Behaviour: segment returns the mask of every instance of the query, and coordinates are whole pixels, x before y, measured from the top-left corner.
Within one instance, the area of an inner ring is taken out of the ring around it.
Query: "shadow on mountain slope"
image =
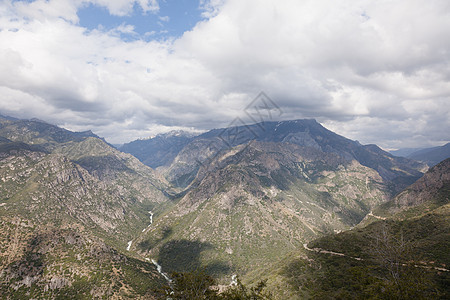
[[[158,263],[162,265],[164,269],[170,272],[191,272],[196,270],[203,269],[209,274],[213,274],[222,275],[227,274],[231,271],[229,266],[220,261],[214,261],[204,266],[201,261],[201,252],[209,250],[214,247],[209,243],[181,239],[179,240],[172,240],[165,243],[161,248],[159,254]]]

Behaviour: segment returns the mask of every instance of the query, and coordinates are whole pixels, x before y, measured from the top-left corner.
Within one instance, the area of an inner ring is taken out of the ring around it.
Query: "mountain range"
[[[444,144],[446,145],[436,147],[426,148],[414,148],[400,149],[395,151],[391,151],[391,154],[404,157],[418,161],[426,163],[430,166],[433,166],[446,159],[450,157],[450,143]]]
[[[164,285],[165,277],[172,272],[190,272],[201,269],[218,279],[220,284],[226,285],[237,275],[248,284],[266,278],[279,299],[319,295],[316,289],[296,294],[291,275],[287,276],[288,263],[305,263],[309,258],[324,263],[307,249],[328,247],[332,241],[357,233],[388,219],[394,222],[408,222],[442,210],[439,222],[445,222],[448,199],[448,164],[440,164],[429,170],[425,163],[393,155],[374,145],[364,145],[331,132],[314,120],[299,120],[261,123],[211,130],[196,136],[178,131],[124,144],[118,150],[91,132],[72,132],[39,120],[22,120],[1,116],[0,121],[0,182],[1,256],[0,291],[12,297],[45,298],[72,297],[78,289],[82,299],[104,294],[108,298],[136,298],[151,299],[157,297],[155,290]],[[438,240],[440,250],[448,240],[436,232],[430,240]],[[433,258],[445,264],[445,255],[438,251]],[[311,269],[308,274],[316,278],[323,276]],[[329,251],[345,250],[329,247]]]
[[[179,193],[172,195],[173,207],[157,217],[151,228],[138,238],[135,250],[144,255],[157,256],[159,264],[169,271],[191,270],[202,264],[212,273],[226,281],[236,272],[244,277],[250,272],[281,257],[304,243],[324,234],[346,230],[355,226],[376,206],[387,201],[398,192],[419,178],[426,169],[425,165],[408,159],[395,157],[374,145],[363,145],[329,131],[314,120],[297,120],[281,122],[267,122],[245,126],[212,130],[185,141],[184,145],[171,161],[160,165],[158,170]],[[191,255],[178,255],[187,252]]]
[[[181,149],[192,140],[193,135],[182,131],[170,131],[172,132],[157,135],[156,137],[138,140],[127,143],[119,147],[120,150],[126,153],[130,153],[148,166],[154,169],[171,162]]]

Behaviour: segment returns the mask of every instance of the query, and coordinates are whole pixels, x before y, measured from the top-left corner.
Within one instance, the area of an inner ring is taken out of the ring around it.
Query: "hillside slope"
[[[267,122],[244,126],[212,130],[196,137],[180,151],[171,163],[162,169],[165,176],[173,185],[184,187],[188,186],[195,178],[200,167],[211,163],[214,157],[239,145],[247,145],[255,141],[279,143],[284,144],[288,143],[317,150],[321,152],[335,154],[347,161],[357,160],[361,165],[376,170],[385,181],[392,182],[392,193],[395,194],[419,178],[426,169],[426,165],[405,158],[395,157],[374,145],[362,145],[357,142],[338,135],[328,130],[314,120],[293,120],[295,121]]]
[[[2,296],[10,299],[90,299],[97,298],[120,299],[155,299],[155,291],[165,283],[157,271],[154,265],[126,256],[104,243],[86,229],[64,223],[57,226],[40,225],[20,217],[3,217],[0,222],[0,263],[1,267],[0,286],[0,292]]]
[[[311,242],[301,251],[283,265],[266,272],[271,274],[271,282],[284,282],[293,297],[307,297],[316,299],[331,298],[358,298],[365,299],[373,297],[395,299],[447,299],[450,294],[449,284],[450,280],[450,258],[448,250],[450,246],[450,179],[450,160],[445,160],[431,169],[420,179],[392,200],[376,209],[364,222],[366,226],[336,234],[323,237]]]
[[[424,165],[407,159],[397,159],[373,145],[364,146],[330,132],[312,119],[282,122],[272,122],[222,130],[213,130],[197,137],[180,151],[170,166],[161,169],[173,185],[185,188],[183,192],[173,196],[176,203],[171,210],[159,216],[151,228],[139,238],[134,248],[144,255],[156,257],[165,270],[191,270],[202,265],[225,281],[235,273],[244,276],[250,272],[298,248],[304,243],[324,234],[346,230],[356,225],[376,206],[389,200],[391,196],[403,187],[419,178]]]
[[[165,181],[150,168],[144,165],[131,155],[120,152],[90,132],[82,133],[74,133],[40,121],[0,119],[1,124],[0,133],[4,135],[4,140],[0,145],[2,160],[3,181],[2,188],[4,192],[2,196],[6,206],[34,210],[38,207],[44,210],[54,210],[59,207],[59,214],[64,215],[71,214],[84,220],[95,220],[103,229],[123,226],[123,230],[110,235],[115,238],[120,237],[121,243],[126,244],[125,236],[134,233],[148,222],[148,211],[167,202],[165,194]],[[89,218],[84,216],[89,212],[97,216]],[[115,220],[106,221],[109,216]]]
[[[42,297],[51,299],[74,296],[78,290],[81,298],[90,299],[94,295],[107,295],[124,298],[132,297],[151,298],[153,288],[161,285],[161,277],[153,264],[128,257],[127,245],[150,223],[148,210],[162,210],[167,200],[164,193],[165,184],[153,170],[141,164],[136,158],[118,151],[94,135],[73,133],[39,121],[31,121],[2,119],[0,132],[5,135],[0,142],[0,201],[1,243],[2,247],[0,288],[2,294],[17,297]]]
[[[415,212],[420,215],[422,212],[430,211],[447,203],[450,201],[450,158],[445,160],[433,167],[418,180],[399,194],[392,200],[382,205],[375,210],[374,214],[385,217],[395,217],[399,218],[407,216],[414,216]]]

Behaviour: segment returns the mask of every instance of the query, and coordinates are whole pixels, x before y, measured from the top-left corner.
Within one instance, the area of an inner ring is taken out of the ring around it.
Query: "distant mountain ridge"
[[[173,131],[164,134],[160,134],[152,138],[132,141],[119,147],[119,150],[133,155],[138,158],[141,162],[153,168],[156,168],[167,164],[172,161],[178,152],[193,139],[193,135],[189,133],[181,131]]]
[[[407,157],[411,154],[420,150],[427,149],[425,148],[400,148],[402,149],[394,150],[389,151],[392,155],[402,157]]]
[[[431,167],[448,158],[450,158],[450,143],[440,146],[428,148],[409,148],[401,149],[394,151],[390,151],[392,155],[400,156],[419,161],[426,163]]]
[[[73,132],[39,120],[21,120],[5,118],[0,118],[0,136],[16,142],[23,142],[29,144],[39,144],[49,149],[50,149],[59,144],[72,141],[80,141],[88,137],[100,138],[91,131],[79,132]]]
[[[450,143],[444,144],[446,145],[430,148],[424,149],[414,152],[409,155],[408,154],[408,158],[424,162],[431,166],[433,166],[444,160],[448,158],[450,158]]]
[[[313,148],[325,153],[333,153],[349,161],[355,159],[363,165],[376,170],[384,179],[392,181],[404,180],[406,174],[411,175],[411,180],[403,183],[401,188],[396,190],[399,191],[416,180],[426,169],[426,165],[407,159],[394,157],[375,145],[362,145],[357,142],[338,135],[326,129],[316,121],[312,120],[300,120],[276,122],[266,122],[244,126],[212,130],[196,137],[190,141],[186,141],[184,146],[175,157],[171,164],[165,167],[164,173],[167,179],[175,185],[186,186],[194,179],[200,166],[222,151],[226,151],[236,146],[256,141],[294,144],[305,147]]]
[[[24,257],[36,254],[39,250],[25,251],[31,245],[21,238],[10,246],[7,239],[13,236],[18,222],[30,229],[20,231],[23,236],[44,236],[41,245],[51,243],[42,229],[66,227],[69,231],[50,233],[51,239],[77,233],[84,242],[93,237],[108,245],[106,257],[115,251],[121,252],[115,261],[117,269],[130,270],[128,255],[140,259],[130,264],[155,275],[153,280],[132,284],[129,277],[124,281],[132,290],[131,296],[142,297],[149,293],[141,286],[157,284],[158,279],[153,266],[145,262],[154,259],[165,271],[190,271],[200,268],[218,277],[221,284],[228,284],[234,273],[246,279],[267,264],[278,262],[291,251],[322,235],[347,230],[355,226],[379,205],[384,203],[420,177],[427,166],[419,162],[393,156],[374,145],[363,145],[329,131],[313,119],[262,123],[212,130],[196,136],[176,132],[159,135],[151,139],[132,142],[125,145],[130,152],[139,151],[140,160],[157,168],[153,170],[131,155],[117,150],[91,132],[75,133],[40,121],[0,119],[0,176],[1,184],[0,218],[6,225],[4,239],[0,241],[1,253],[11,253],[20,248],[22,254],[14,262],[1,260],[11,276],[18,273]],[[83,244],[76,244],[77,251],[89,251],[84,261],[96,260],[90,252],[101,244]],[[56,271],[52,275],[65,279],[57,282],[78,284],[71,274],[67,277]],[[36,280],[42,289],[50,283],[52,277],[38,276]],[[62,248],[51,246],[52,255],[63,255]],[[44,261],[55,268],[60,262],[43,257]],[[116,278],[109,269],[101,273],[104,278]],[[20,287],[30,290],[26,279]],[[0,281],[0,289],[11,284]]]
[[[286,253],[325,233],[345,230],[356,225],[376,206],[387,201],[396,194],[419,178],[427,165],[404,158],[395,157],[374,145],[363,145],[331,132],[314,120],[293,120],[295,121],[269,122],[212,130],[186,141],[172,160],[157,169],[180,193],[172,195],[174,206],[158,217],[154,224],[139,239],[136,248],[143,255],[159,256],[158,263],[169,270],[188,270],[195,265],[205,265],[210,271],[223,278],[233,272],[244,275],[259,265],[271,260],[276,253]],[[203,258],[200,262],[177,260],[181,253],[192,251],[189,245],[195,245],[197,250],[191,255]],[[260,245],[256,250],[253,245]]]
[[[206,154],[200,155],[192,160],[202,163],[206,159],[225,149],[255,141],[290,143],[302,146],[315,148],[325,152],[335,153],[349,160],[355,159],[364,165],[378,170],[383,177],[396,178],[396,173],[393,169],[393,164],[400,163],[405,165],[410,164],[409,171],[419,177],[421,173],[416,170],[425,171],[425,167],[411,161],[400,158],[395,158],[375,145],[362,145],[355,141],[347,139],[328,130],[313,119],[275,122],[269,122],[226,128],[214,129],[194,137],[183,132],[178,135],[170,134],[162,134],[150,139],[134,141],[123,145],[120,150],[134,155],[143,163],[152,167],[164,167],[169,168],[168,179],[172,181],[176,178],[180,183],[179,176],[190,179],[181,181],[187,184],[194,178],[194,174],[187,174],[187,170],[191,173],[198,169],[198,164],[186,161],[191,157],[184,157],[188,152],[199,151]],[[185,165],[182,170],[177,169],[176,163],[181,161]],[[184,174],[175,174],[180,171]]]

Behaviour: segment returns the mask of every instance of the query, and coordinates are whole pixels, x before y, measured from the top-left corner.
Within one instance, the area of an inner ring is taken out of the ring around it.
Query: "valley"
[[[399,0],[378,1],[206,0],[183,1],[145,0],[0,0],[0,300],[379,300],[450,300],[450,25],[450,0],[417,1]]]
[[[69,297],[77,288],[86,299],[103,295],[107,297],[154,299],[159,297],[157,291],[167,284],[173,272],[186,273],[202,270],[224,287],[237,279],[251,286],[264,279],[276,299],[319,298],[331,291],[331,287],[312,288],[312,283],[328,275],[319,270],[328,263],[361,270],[373,265],[382,268],[370,258],[370,237],[385,224],[396,238],[403,229],[407,238],[415,241],[414,252],[423,254],[429,272],[440,271],[445,275],[421,274],[438,285],[428,295],[446,294],[445,283],[449,261],[445,250],[448,245],[448,225],[449,176],[447,160],[430,169],[425,163],[394,156],[374,145],[364,145],[333,133],[314,120],[299,120],[261,123],[239,127],[216,129],[197,135],[175,132],[125,144],[117,149],[91,132],[72,132],[38,120],[15,120],[0,118],[0,171],[1,265],[0,290],[13,298],[28,297],[46,298]],[[364,279],[377,292],[385,284],[370,273]],[[343,284],[334,286],[345,295],[353,295]]]

